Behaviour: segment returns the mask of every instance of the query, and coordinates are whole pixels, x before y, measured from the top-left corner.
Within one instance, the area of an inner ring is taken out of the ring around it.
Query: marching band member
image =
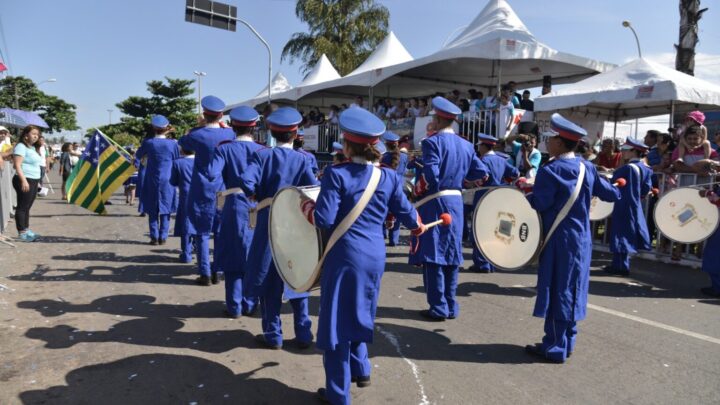
[[[404,181],[404,176],[406,169],[407,171],[408,159],[407,154],[400,151],[399,146],[400,137],[392,132],[386,131],[382,136],[382,140],[383,140],[387,150],[382,156],[380,162],[384,165],[395,170],[402,181]],[[387,231],[388,235],[388,246],[395,246],[399,244],[400,226],[400,222],[395,220],[393,226]]]
[[[711,235],[705,243],[705,249],[703,250],[702,271],[708,274],[711,282],[711,286],[700,288],[703,294],[711,297],[720,298],[720,228]],[[720,207],[720,197],[717,196],[718,188],[716,185],[715,191],[705,193],[710,202]]]
[[[216,193],[222,186],[222,178],[213,179],[209,178],[208,168],[216,147],[223,141],[232,141],[235,137],[234,132],[229,128],[223,128],[220,124],[225,106],[225,102],[214,96],[210,95],[202,98],[201,103],[205,125],[193,129],[186,135],[179,139],[179,145],[184,149],[195,151],[193,176],[190,189],[188,214],[191,222],[197,233],[196,243],[199,277],[195,280],[198,285],[209,286],[211,282],[216,285],[219,281],[217,273],[211,271],[209,252],[209,240],[216,214]]]
[[[188,217],[190,183],[191,185],[194,162],[194,152],[182,149],[181,151],[184,157],[174,160],[172,168],[169,183],[173,186],[178,188],[179,192],[178,207],[175,221],[174,236],[180,237],[180,248],[181,246],[180,261],[183,263],[190,263],[192,260],[193,247],[192,240],[196,233],[194,228]]]
[[[382,230],[386,215],[390,212],[417,236],[426,230],[413,207],[402,191],[402,178],[392,169],[382,167],[378,186],[361,214],[326,255],[321,276],[321,297],[317,346],[324,351],[323,362],[326,375],[326,387],[318,390],[319,397],[333,404],[347,404],[351,403],[350,384],[355,381],[360,388],[370,385],[371,368],[366,343],[372,343],[377,301],[386,258]],[[345,110],[339,117],[339,126],[344,136],[344,153],[352,160],[327,167],[316,203],[305,199],[301,207],[309,221],[321,229],[334,232],[342,221],[358,203],[374,170],[373,165],[382,155],[374,148],[385,129],[383,122],[367,110],[358,107]]]
[[[258,302],[257,298],[243,298],[242,280],[245,274],[248,254],[254,231],[249,226],[249,210],[255,206],[241,190],[241,176],[245,171],[255,152],[264,147],[254,142],[252,132],[259,118],[258,114],[252,107],[242,106],[234,109],[230,113],[231,125],[237,136],[236,140],[223,142],[215,150],[213,159],[208,168],[210,178],[222,177],[224,185],[227,190],[222,193],[226,195],[221,217],[222,221],[218,237],[226,247],[217,257],[225,276],[226,304],[226,314],[233,318],[253,313]]]
[[[503,184],[505,179],[513,179],[518,177],[519,173],[518,169],[508,161],[507,156],[498,154],[493,150],[497,142],[497,138],[481,133],[477,135],[478,141],[478,150],[481,156],[480,160],[488,167],[488,179],[484,182],[484,186],[499,186]],[[486,273],[490,273],[494,272],[493,266],[484,258],[474,242],[473,243],[473,264],[470,268],[471,271]],[[477,205],[482,196],[489,190],[479,190],[475,192],[473,200],[473,208]],[[471,236],[473,230],[471,226]]]
[[[282,188],[289,186],[308,186],[318,184],[306,155],[292,149],[298,126],[302,119],[298,111],[289,107],[281,107],[266,118],[272,135],[277,142],[275,147],[261,149],[256,153],[245,171],[241,176],[241,186],[246,195],[254,197],[258,204],[256,208],[257,223],[252,240],[244,279],[243,294],[247,297],[260,297],[263,334],[256,337],[260,344],[272,349],[281,349],[283,342],[280,314],[283,295],[290,300],[294,314],[295,344],[302,349],[310,347],[312,340],[311,321],[308,315],[308,293],[296,293],[285,286],[274,265],[271,253],[268,233],[269,207],[273,196]]]
[[[347,158],[344,153],[343,149],[343,145],[337,142],[333,142],[332,145],[333,151],[329,154],[334,157],[333,158],[333,164],[344,162]]]
[[[142,183],[143,187],[142,195],[144,212],[148,214],[150,241],[151,245],[164,245],[168,237],[170,214],[175,212],[175,189],[169,182],[173,161],[179,157],[179,150],[177,142],[166,137],[172,128],[167,118],[161,115],[153,115],[151,122],[155,136],[145,140],[136,153],[136,159],[148,159]]]
[[[297,132],[297,136],[293,142],[293,149],[298,152],[302,153],[308,160],[312,169],[313,174],[317,176],[319,169],[317,161],[315,155],[308,151],[304,150],[304,131],[301,127]]]
[[[619,200],[620,192],[608,182],[600,180],[594,166],[573,153],[579,140],[587,134],[585,130],[557,114],[551,116],[551,126],[555,134],[549,138],[546,144],[551,160],[538,170],[532,194],[528,195],[531,206],[541,214],[543,229],[550,230],[566,204],[575,199],[565,217],[561,219],[554,232],[545,241],[539,264],[536,301],[533,316],[545,318],[545,335],[539,344],[526,346],[526,351],[555,363],[563,363],[573,350],[577,333],[577,322],[585,318],[586,312],[592,244],[590,230],[589,209],[592,196],[597,196],[602,200],[610,202]],[[573,197],[582,164],[584,168],[583,182],[577,195]]]
[[[463,204],[461,191],[464,179],[481,182],[487,178],[487,168],[476,156],[473,145],[455,134],[451,126],[461,111],[455,104],[442,97],[436,97],[431,101],[435,112],[433,119],[437,132],[422,141],[423,161],[423,179],[427,186],[422,192],[428,191],[430,200],[418,208],[421,217],[427,222],[438,220],[440,213],[448,213],[457,220],[447,227],[436,227],[420,237],[419,251],[420,259],[424,266],[427,299],[430,309],[420,311],[420,315],[430,320],[441,321],[447,319],[455,319],[459,313],[459,305],[455,298],[459,265],[463,262],[462,248]]]
[[[610,250],[613,254],[612,264],[605,267],[605,271],[611,274],[628,276],[630,267],[629,254],[635,254],[639,250],[651,250],[651,241],[644,212],[642,206],[642,200],[651,191],[653,171],[642,159],[648,151],[648,147],[640,142],[628,138],[626,142],[621,148],[624,160],[629,161],[626,165],[613,172],[612,183],[621,178],[625,179],[626,185],[620,189],[621,199],[614,205],[612,215],[612,225],[610,231]]]

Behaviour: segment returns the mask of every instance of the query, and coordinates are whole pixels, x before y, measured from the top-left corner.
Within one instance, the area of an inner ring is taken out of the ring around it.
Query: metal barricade
[[[0,171],[0,233],[5,232],[9,220],[12,213],[14,203],[16,199],[14,190],[12,186],[12,178],[14,174],[14,171],[11,164],[7,162],[0,161],[1,170]]]
[[[672,189],[706,183],[709,178],[705,176],[701,177],[695,174],[683,173],[668,174],[656,171],[655,176],[657,180],[655,184],[659,191],[657,197],[650,197],[643,199],[643,210],[647,222],[652,244],[652,251],[640,251],[636,256],[641,258],[669,263],[675,263],[697,268],[701,266],[704,243],[694,244],[681,244],[670,241],[655,227],[653,213],[654,205],[663,194]],[[609,252],[609,235],[612,224],[611,217],[601,221],[596,221],[591,223],[593,242],[593,249],[598,251]],[[673,255],[677,260],[673,261]]]

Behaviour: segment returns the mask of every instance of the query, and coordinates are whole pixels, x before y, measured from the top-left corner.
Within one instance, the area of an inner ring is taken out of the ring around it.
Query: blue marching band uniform
[[[379,182],[367,205],[328,253],[323,263],[317,345],[324,352],[325,384],[318,395],[334,404],[350,404],[350,383],[363,387],[370,385],[371,367],[366,344],[372,343],[377,302],[386,259],[383,232],[387,214],[394,216],[416,239],[409,258],[411,264],[422,265],[428,308],[419,313],[433,322],[459,317],[459,306],[455,296],[459,266],[463,263],[462,247],[463,205],[461,190],[466,182],[489,187],[502,185],[519,174],[505,157],[492,151],[498,139],[479,133],[479,159],[472,145],[452,131],[450,124],[462,111],[444,97],[433,98],[434,121],[439,130],[422,141],[422,156],[408,161],[407,154],[401,154],[399,167],[390,169],[393,153],[385,153],[381,139],[395,148],[399,137],[385,130],[385,124],[365,109],[353,106],[340,114],[339,123],[346,145],[333,143],[334,153],[351,153],[324,170],[318,201],[304,200],[300,211],[319,229],[332,233],[358,203],[374,171],[379,171]],[[208,240],[215,224],[219,224],[217,237],[228,247],[216,253],[217,268],[225,270],[226,314],[233,318],[261,309],[263,334],[256,339],[267,348],[278,349],[284,345],[280,314],[283,297],[291,302],[294,315],[295,344],[307,349],[314,340],[308,310],[308,293],[295,293],[284,284],[273,263],[268,236],[269,207],[276,192],[287,186],[317,186],[317,161],[313,155],[292,145],[302,118],[294,108],[280,108],[267,117],[267,124],[278,145],[270,149],[253,142],[251,134],[259,118],[255,109],[241,106],[229,112],[233,130],[218,125],[226,104],[212,95],[201,100],[208,125],[195,128],[177,142],[162,137],[170,122],[163,116],[153,116],[152,124],[158,136],[145,140],[135,156],[147,162],[141,177],[143,211],[149,216],[151,242],[163,243],[167,237],[169,215],[174,211],[175,187],[179,190],[175,235],[181,237],[181,262],[191,262],[193,249],[191,238],[195,239],[201,284],[207,285],[211,275]],[[651,189],[652,170],[639,159],[648,151],[644,144],[630,140],[622,147],[630,163],[615,171],[612,182],[623,177],[627,185],[619,189],[598,175],[594,166],[573,153],[574,146],[587,132],[558,114],[553,114],[548,148],[552,159],[539,169],[529,201],[540,215],[544,230],[555,229],[544,243],[539,259],[537,297],[532,315],[546,319],[541,343],[527,346],[526,352],[560,364],[572,354],[578,331],[576,323],[586,317],[592,246],[588,208],[593,197],[615,203],[610,239],[613,262],[607,271],[627,275],[630,255],[651,245],[640,201]],[[702,269],[709,274],[712,285],[702,292],[720,297],[720,230],[708,239]],[[415,209],[403,192],[404,174],[408,168],[415,171],[415,195],[422,203]],[[491,264],[474,248],[472,270],[493,272]],[[449,226],[426,229],[422,222],[436,221],[445,212],[455,220]],[[216,193],[221,191],[225,199],[219,215],[216,206]],[[396,229],[390,231],[390,245],[397,244]],[[709,192],[710,200],[720,206],[720,197]],[[488,191],[476,191],[474,205]],[[565,205],[570,209],[560,217]]]
[[[290,301],[294,314],[295,344],[301,348],[307,348],[312,341],[311,322],[308,313],[308,293],[297,293],[286,287],[276,269],[271,255],[268,228],[270,200],[280,189],[290,186],[308,186],[317,185],[317,181],[308,158],[302,153],[294,150],[292,142],[302,118],[295,108],[284,107],[273,112],[267,119],[268,125],[277,143],[275,147],[262,149],[255,153],[252,160],[241,177],[240,185],[245,194],[252,197],[257,201],[257,222],[250,248],[251,254],[248,259],[243,288],[243,294],[247,297],[259,297],[262,320],[263,335],[257,337],[260,342],[268,347],[278,349],[282,347],[283,341],[280,313],[283,296]]]
[[[408,158],[407,154],[399,150],[399,143],[400,137],[392,132],[386,131],[382,136],[382,141],[386,144],[386,148],[391,146],[396,152],[388,151],[382,154],[380,163],[388,167],[393,168],[391,165],[392,163],[394,153],[399,153],[399,159],[397,165],[394,169],[397,173],[402,185],[404,182],[404,177],[408,164]],[[399,244],[400,226],[400,221],[394,221],[391,228],[387,230],[389,246],[396,246]]]
[[[231,317],[252,313],[256,308],[258,299],[254,297],[243,297],[243,280],[247,266],[248,255],[253,237],[253,231],[249,224],[249,211],[256,206],[241,190],[242,176],[246,171],[256,151],[265,148],[254,141],[251,134],[260,116],[253,108],[242,106],[234,109],[230,112],[231,126],[237,131],[238,135],[235,141],[225,141],[217,147],[208,169],[209,176],[214,179],[221,176],[225,190],[225,197],[218,237],[227,248],[221,251],[217,257],[225,276],[226,302],[227,315]]]
[[[176,189],[169,182],[173,161],[179,157],[179,150],[176,140],[168,139],[165,135],[170,124],[166,117],[160,115],[156,115],[151,118],[151,123],[156,134],[153,138],[146,139],[136,153],[137,158],[141,160],[145,158],[147,162],[142,182],[142,194],[143,210],[148,216],[151,244],[165,244],[169,233],[169,225],[170,215],[176,211]]]
[[[179,139],[179,147],[195,152],[193,175],[190,187],[188,216],[196,232],[195,241],[196,245],[199,277],[197,283],[203,285],[209,285],[211,278],[213,282],[217,283],[217,272],[211,272],[209,252],[209,245],[210,233],[216,230],[216,193],[222,188],[222,178],[211,178],[208,172],[208,167],[214,155],[215,149],[222,142],[235,140],[233,129],[221,127],[219,123],[225,107],[225,103],[217,97],[207,96],[201,100],[204,118],[209,122],[205,126],[194,128],[186,135]]]

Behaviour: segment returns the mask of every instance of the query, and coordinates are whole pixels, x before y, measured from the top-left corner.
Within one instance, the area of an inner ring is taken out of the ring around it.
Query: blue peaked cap
[[[209,95],[202,98],[201,103],[202,109],[209,112],[218,113],[222,113],[225,108],[225,103],[219,98],[215,96]]]
[[[370,143],[377,142],[377,139],[385,132],[386,128],[385,124],[377,117],[366,109],[359,107],[350,107],[342,112],[339,117],[339,125],[341,130],[351,135],[348,138],[356,137],[356,139],[350,141],[357,141],[364,138],[366,143]]]
[[[271,127],[277,127],[274,129],[278,130],[293,131],[297,130],[297,126],[302,122],[302,116],[295,108],[289,107],[281,107],[271,113],[267,120]]]
[[[477,135],[478,143],[476,144],[490,144],[495,145],[498,141],[498,139],[490,135],[489,135],[482,133],[478,133]]]
[[[153,115],[151,119],[151,123],[153,127],[160,129],[166,128],[169,124],[170,124],[168,119],[165,116],[157,114],[159,115]]]
[[[388,142],[398,142],[400,138],[398,135],[390,131],[386,131],[382,136],[383,141]]]
[[[436,114],[442,117],[451,119],[455,119],[457,115],[462,113],[461,109],[456,105],[450,101],[445,98],[440,96],[437,96],[432,99],[432,106]]]
[[[256,110],[251,107],[247,106],[241,106],[233,109],[229,114],[232,121],[235,121],[243,123],[254,123],[258,120],[259,116]]]
[[[554,113],[551,117],[551,129],[557,133],[557,136],[573,141],[578,141],[587,135],[586,130],[572,122],[568,120],[558,113]]]
[[[641,142],[640,141],[629,138],[627,138],[621,149],[626,150],[634,149],[638,150],[642,152],[646,152],[649,148],[648,146]]]
[[[385,154],[387,151],[387,149],[383,142],[382,144],[381,142],[373,145],[374,148],[381,154]]]

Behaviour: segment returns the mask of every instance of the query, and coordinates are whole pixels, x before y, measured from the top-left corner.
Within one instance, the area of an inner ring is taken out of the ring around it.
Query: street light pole
[[[113,109],[107,109],[107,111],[109,114],[109,118],[108,125],[111,125],[112,123],[112,115]]]
[[[635,38],[638,52],[638,57],[642,59],[641,49],[639,40],[638,36],[636,32],[629,21],[626,20],[622,22],[623,27],[629,28],[632,32]]]
[[[25,92],[21,94],[18,93],[17,84],[18,83],[13,83],[14,90],[15,96],[15,109],[19,111],[19,101],[21,97],[25,95],[29,92],[33,90],[32,89]],[[58,80],[54,78],[50,78],[48,79],[40,82],[35,86],[38,87],[42,84],[47,83],[52,83],[57,81]]]
[[[197,93],[198,93],[197,97],[198,101],[197,106],[198,114],[201,114],[202,110],[201,109],[201,97],[202,99],[201,90],[201,78],[207,75],[207,72],[197,71],[192,72],[197,76]]]

